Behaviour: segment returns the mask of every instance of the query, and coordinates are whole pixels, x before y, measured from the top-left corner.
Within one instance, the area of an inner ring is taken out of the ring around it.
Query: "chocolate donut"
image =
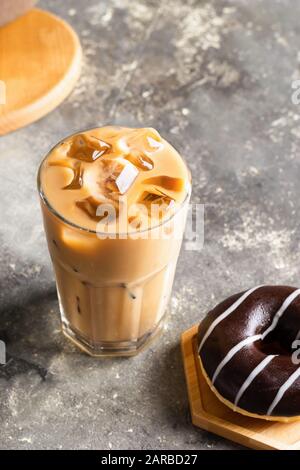
[[[285,421],[300,419],[300,289],[286,286],[259,286],[230,297],[215,307],[200,324],[197,337],[200,365],[208,384],[221,401],[234,410],[250,416],[277,421]]]

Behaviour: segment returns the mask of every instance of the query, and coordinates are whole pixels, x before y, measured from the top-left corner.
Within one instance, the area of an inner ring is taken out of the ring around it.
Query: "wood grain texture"
[[[192,419],[193,424],[201,428],[253,449],[266,450],[300,450],[300,422],[283,423],[266,421],[245,416],[233,411],[222,403],[210,389],[205,379],[202,374],[197,354],[196,338],[197,330],[197,325],[182,334],[181,341],[183,359],[188,392]]]
[[[0,80],[5,83],[6,93],[6,104],[0,104],[0,136],[37,120],[58,106],[72,90],[79,76],[82,55],[80,43],[76,34],[66,22],[47,12],[37,9],[33,9],[28,13],[0,29]]]

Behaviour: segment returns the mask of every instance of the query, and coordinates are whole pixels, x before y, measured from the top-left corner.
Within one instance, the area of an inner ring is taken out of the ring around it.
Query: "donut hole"
[[[293,351],[291,343],[285,338],[280,330],[275,330],[270,333],[262,340],[257,343],[258,349],[262,351],[266,355],[283,355],[290,356]]]

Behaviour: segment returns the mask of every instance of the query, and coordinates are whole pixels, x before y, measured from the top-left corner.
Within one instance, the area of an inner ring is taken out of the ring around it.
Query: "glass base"
[[[84,352],[93,357],[102,357],[133,356],[137,354],[151,343],[163,330],[166,322],[165,314],[153,331],[148,332],[136,341],[106,342],[91,343],[78,332],[73,330],[70,325],[64,322],[62,324],[62,333],[80,349]]]

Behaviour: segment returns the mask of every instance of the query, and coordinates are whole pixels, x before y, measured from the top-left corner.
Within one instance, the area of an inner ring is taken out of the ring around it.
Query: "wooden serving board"
[[[80,73],[81,58],[82,54],[79,39],[71,27],[64,21],[48,12],[37,9],[33,9],[26,14],[12,22],[0,28],[0,136],[26,125],[40,118],[58,106],[72,90]],[[4,104],[3,94],[5,90],[6,95]]]
[[[192,420],[193,424],[201,428],[236,442],[250,448],[262,450],[300,450],[300,421],[289,423],[281,423],[253,418],[245,416],[233,411],[221,402],[211,390],[202,374],[200,364],[197,353],[196,336],[197,332],[197,325],[182,333],[181,342],[184,366],[188,391]]]

